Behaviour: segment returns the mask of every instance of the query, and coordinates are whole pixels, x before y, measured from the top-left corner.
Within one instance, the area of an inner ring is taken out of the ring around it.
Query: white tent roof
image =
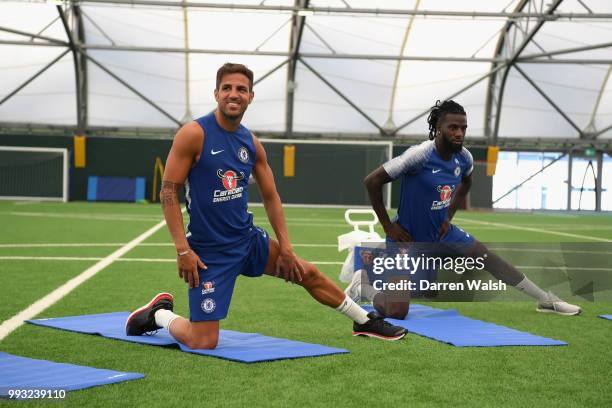
[[[280,1],[242,0],[230,7],[223,1],[176,1],[151,1],[83,0],[77,4],[61,2],[78,47],[91,58],[86,60],[86,126],[174,127],[186,117],[197,117],[215,108],[213,93],[216,69],[226,61],[248,64],[257,79],[270,74],[255,86],[255,100],[243,120],[251,129],[261,132],[284,132],[288,129],[287,101],[291,62],[295,62],[293,115],[289,115],[293,132],[342,134],[394,132],[400,135],[422,134],[426,131],[425,112],[437,100],[452,96],[467,109],[470,136],[488,136],[496,129],[497,105],[501,104],[498,133],[499,137],[579,138],[581,131],[586,138],[603,131],[598,138],[612,138],[612,82],[610,78],[612,34],[612,3],[608,0],[572,0],[544,2],[524,0],[462,0],[358,1],[354,0]],[[67,49],[68,38],[54,2],[11,2],[0,2],[0,101]],[[74,125],[78,122],[74,54],[70,52],[0,106],[0,123]],[[516,63],[502,88],[505,62]],[[540,26],[539,19],[556,3],[560,3]],[[132,87],[132,91],[108,74],[109,70]],[[292,49],[292,38],[299,38],[299,46]],[[134,90],[149,99],[158,109],[137,95]],[[85,27],[79,39],[78,21]],[[304,21],[301,37],[298,22]],[[45,38],[31,38],[27,34],[36,34]],[[497,67],[497,74],[485,76]],[[527,45],[517,53],[523,40]],[[586,50],[566,53],[579,47]],[[82,12],[75,17],[75,8]]]

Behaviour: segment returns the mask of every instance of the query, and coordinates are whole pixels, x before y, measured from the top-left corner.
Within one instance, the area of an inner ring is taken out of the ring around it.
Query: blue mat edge
[[[610,320],[612,321],[612,314],[601,314],[603,315],[599,315],[597,316],[603,319]]]
[[[129,344],[143,345],[157,347],[163,347],[175,349],[182,352],[216,358],[218,359],[248,364],[286,360],[290,360],[340,354],[349,354],[350,350],[317,344],[317,346],[324,347],[328,349],[325,354],[294,356],[289,356],[272,359],[244,360],[236,358],[220,356],[208,353],[201,353],[196,350],[190,349],[178,342],[171,344],[157,344],[159,345],[144,343],[130,342],[120,338],[105,336],[98,332],[91,332],[91,333],[46,325],[44,322],[48,320],[83,316],[87,315],[74,315],[72,316],[63,316],[55,318],[29,319],[24,322],[40,327],[44,327],[73,333],[97,336],[104,338],[118,341],[122,341]],[[295,343],[301,343],[311,345],[315,345],[315,343],[309,343],[296,340],[284,339],[282,340],[288,340]],[[111,312],[107,313],[98,313],[98,315],[113,313],[126,313],[124,312]],[[260,336],[271,337],[258,333],[248,333],[251,334],[256,334]]]
[[[415,304],[411,304],[411,307],[416,306],[421,307],[438,311],[438,313],[451,312],[456,312],[458,316],[484,323],[490,324],[507,329],[509,329],[528,334],[532,336],[539,337],[555,343],[549,344],[541,344],[537,345],[523,344],[511,344],[489,345],[484,344],[480,345],[468,344],[470,345],[462,344],[456,344],[452,342],[438,339],[419,333],[417,333],[404,326],[410,333],[445,344],[455,347],[532,347],[555,346],[567,346],[570,344],[561,340],[550,338],[534,334],[495,323],[487,322],[462,315],[455,309],[437,309],[427,305]],[[395,321],[400,323],[407,322],[407,318],[403,319],[387,319],[391,324]],[[364,309],[369,310],[374,310],[373,306],[364,306]],[[429,318],[429,316],[425,316],[421,317],[416,317],[420,319],[425,318]],[[435,318],[435,315],[431,317]],[[408,314],[409,317],[410,312]]]
[[[17,357],[32,360],[57,364],[58,365],[71,366],[101,370],[111,371],[126,375],[124,377],[107,380],[109,382],[101,383],[94,383],[90,381],[78,386],[71,385],[64,387],[42,387],[39,389],[52,390],[79,391],[80,390],[123,382],[145,378],[145,375],[141,373],[120,371],[111,369],[87,366],[78,364],[58,362],[44,359],[21,356],[2,351],[0,351],[0,354],[5,354],[13,357]],[[9,387],[0,387],[0,397],[9,397],[8,392]],[[35,389],[32,387],[20,387],[23,389]],[[5,393],[5,388],[7,389]]]

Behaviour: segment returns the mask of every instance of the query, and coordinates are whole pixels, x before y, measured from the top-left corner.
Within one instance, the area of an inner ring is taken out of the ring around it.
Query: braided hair
[[[446,100],[442,102],[439,100],[437,100],[434,106],[430,110],[427,120],[429,128],[429,139],[432,140],[435,138],[437,125],[444,115],[448,113],[457,114],[461,114],[466,115],[464,108],[459,104],[451,100]]]

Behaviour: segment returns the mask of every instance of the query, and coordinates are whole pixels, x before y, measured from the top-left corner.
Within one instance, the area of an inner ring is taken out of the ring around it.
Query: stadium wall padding
[[[367,173],[379,166],[387,158],[381,154],[387,146],[315,144],[297,144],[295,158],[295,177],[283,177],[283,159],[285,143],[264,143],[271,168],[274,172],[277,186],[283,203],[369,205],[369,200],[362,182]],[[146,177],[145,198],[150,200],[155,159],[159,157],[165,163],[172,141],[167,139],[96,137],[87,138],[87,167],[74,169],[71,153],[69,200],[87,200],[87,182],[89,176],[124,177]],[[469,200],[472,207],[491,208],[492,178],[486,176],[486,149],[470,149],[475,160],[474,180]],[[58,147],[73,151],[73,136],[21,135],[0,135],[0,145],[17,146]],[[392,207],[398,207],[400,181],[392,184]],[[249,192],[251,202],[261,201],[259,192],[255,186],[251,186]],[[394,156],[401,154],[408,145],[395,145],[393,151]]]

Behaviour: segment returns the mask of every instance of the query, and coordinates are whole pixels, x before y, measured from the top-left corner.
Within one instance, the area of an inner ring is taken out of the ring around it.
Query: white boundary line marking
[[[25,261],[102,261],[107,258],[93,257],[70,257],[56,256],[58,257],[50,256],[0,256],[0,261],[24,260]],[[131,258],[117,258],[112,262],[158,262],[162,263],[169,262],[176,263],[176,258]],[[342,265],[344,262],[336,261],[314,261],[313,264],[330,265]]]
[[[47,247],[51,248],[74,247],[117,247],[127,244],[125,243],[21,243],[17,244],[0,244],[0,248],[43,248]],[[301,244],[292,244],[293,247],[312,247],[316,248],[321,247],[337,248],[337,244],[319,244],[315,243],[311,244],[307,243]],[[175,245],[171,242],[166,243],[141,243],[139,247],[172,247]]]
[[[67,214],[62,213],[28,212],[11,212],[7,213],[0,213],[0,214],[6,214],[14,216],[35,217],[48,218],[71,219],[78,219],[96,221],[123,221],[146,222],[157,221],[160,217],[152,216],[146,216],[148,217],[125,215],[109,214],[107,215],[103,213],[95,214],[80,213]]]
[[[8,256],[6,257],[0,257],[0,261],[9,260],[52,261],[80,261],[103,260],[106,258],[78,257],[38,257],[16,256]],[[561,265],[557,266],[520,265],[519,265],[514,266],[519,269],[546,270],[565,270],[570,269],[574,270],[595,271],[603,271],[608,272],[612,271],[612,268],[591,267],[573,266],[565,266]],[[173,263],[177,260],[173,258],[119,258],[114,261],[117,262],[136,262],[159,263]],[[343,265],[345,262],[337,261],[312,261],[310,262],[316,265]]]
[[[591,240],[601,242],[612,242],[612,239],[601,238],[578,234],[567,233],[559,231],[553,231],[547,230],[543,228],[533,228],[493,222],[476,220],[471,220],[460,218],[456,219],[461,222],[468,221],[478,224],[485,225],[495,226],[501,228],[521,230],[534,232],[539,233],[555,235],[573,238],[577,238]]]
[[[165,220],[158,223],[128,243],[101,260],[64,284],[42,298],[32,304],[18,314],[3,322],[0,326],[0,341],[7,337],[13,331],[22,325],[24,321],[34,317],[61,299],[77,287],[92,277],[152,235],[166,224]]]

